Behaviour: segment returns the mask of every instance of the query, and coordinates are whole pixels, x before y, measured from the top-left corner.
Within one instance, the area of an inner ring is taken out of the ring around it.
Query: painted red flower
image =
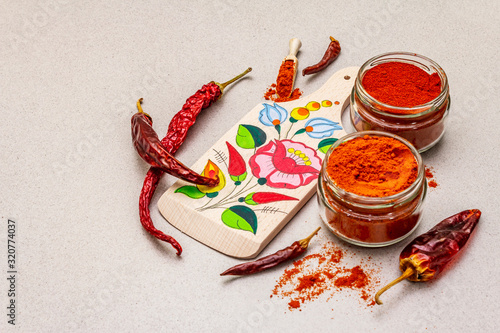
[[[283,188],[294,189],[308,184],[318,177],[320,171],[322,160],[317,154],[315,150],[307,146],[302,143],[289,140],[274,140],[258,149],[255,154],[250,158],[249,163],[251,169],[254,176],[259,178],[259,183],[263,185],[264,181],[268,186],[275,188]]]

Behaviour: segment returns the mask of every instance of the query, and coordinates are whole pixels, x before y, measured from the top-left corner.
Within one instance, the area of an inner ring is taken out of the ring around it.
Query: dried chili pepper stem
[[[306,238],[299,241],[300,246],[304,249],[307,249],[308,246],[310,241],[318,232],[321,228],[322,227],[318,227],[316,230],[307,237]]]
[[[253,68],[249,67],[244,72],[229,80],[223,83],[213,82],[214,83],[219,87],[221,95],[220,94],[219,99],[222,95],[225,88],[230,84],[241,78],[253,70],[251,69]]]
[[[294,259],[306,251],[307,248],[312,237],[319,231],[321,227],[318,227],[313,233],[306,238],[299,241],[295,241],[292,245],[287,247],[272,254],[261,258],[257,260],[240,264],[232,267],[220,274],[221,276],[228,275],[248,275],[260,272],[276,266],[288,260]]]
[[[417,273],[413,267],[408,267],[402,275],[396,279],[385,286],[376,293],[375,298],[376,304],[380,305],[384,303],[379,299],[382,294],[393,286],[406,279]]]
[[[136,104],[137,106],[138,112],[141,113],[145,114],[147,117],[151,118],[149,114],[148,114],[143,111],[141,103],[142,103],[143,99],[144,98],[140,98],[137,102]]]

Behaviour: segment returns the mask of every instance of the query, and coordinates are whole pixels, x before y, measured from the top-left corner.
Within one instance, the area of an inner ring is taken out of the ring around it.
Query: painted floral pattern
[[[255,155],[250,158],[249,163],[252,173],[257,178],[266,180],[266,185],[275,188],[283,188],[294,189],[308,184],[318,177],[322,161],[317,154],[315,150],[302,143],[289,140],[275,140],[258,149]]]
[[[248,124],[239,124],[234,143],[226,142],[225,149],[220,151],[215,150],[215,162],[209,159],[201,174],[209,176],[218,175],[220,182],[217,187],[184,185],[174,191],[194,199],[205,199],[202,205],[195,208],[200,212],[208,210],[221,210],[221,221],[228,227],[256,234],[259,225],[257,212],[287,214],[278,203],[285,201],[298,201],[291,190],[310,184],[318,177],[322,162],[318,152],[324,154],[337,139],[333,136],[335,132],[342,129],[341,124],[322,117],[312,117],[313,113],[324,107],[333,106],[330,100],[319,101],[311,101],[302,107],[295,108],[290,112],[278,104],[263,104],[258,117],[260,123],[266,127],[274,127],[275,137],[257,126]],[[300,134],[319,141],[316,148],[311,147],[300,141]]]
[[[336,130],[340,130],[343,128],[337,123],[325,118],[314,118],[307,122],[305,126],[305,131],[307,134],[309,136],[316,139],[319,139],[332,136]]]

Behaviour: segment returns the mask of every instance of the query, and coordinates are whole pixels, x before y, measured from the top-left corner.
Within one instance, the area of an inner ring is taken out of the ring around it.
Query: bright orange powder
[[[415,182],[418,172],[417,162],[410,149],[397,139],[387,137],[367,136],[357,138],[344,142],[334,149],[330,155],[327,166],[328,175],[339,187],[351,193],[371,197],[385,197],[401,192],[409,187]]]

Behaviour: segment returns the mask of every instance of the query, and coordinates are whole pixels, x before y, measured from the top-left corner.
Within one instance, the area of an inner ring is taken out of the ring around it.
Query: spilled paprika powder
[[[338,140],[327,152],[318,184],[318,196],[321,217],[332,232],[345,241],[362,246],[386,246],[402,240],[414,230],[420,220],[423,201],[426,193],[426,185],[422,160],[415,148],[402,139],[387,133],[371,131],[350,134]]]
[[[353,293],[359,295],[360,304],[367,306],[374,306],[375,302],[371,296],[380,283],[377,275],[380,271],[380,267],[374,263],[370,257],[361,260],[356,264],[349,264],[348,261],[352,261],[356,253],[345,250],[330,242],[323,244],[318,253],[310,254],[295,262],[283,272],[272,291],[271,297],[275,296],[288,300],[288,310],[292,311],[297,309],[301,310],[302,305],[317,299],[323,295],[328,295],[327,301],[334,297]]]

